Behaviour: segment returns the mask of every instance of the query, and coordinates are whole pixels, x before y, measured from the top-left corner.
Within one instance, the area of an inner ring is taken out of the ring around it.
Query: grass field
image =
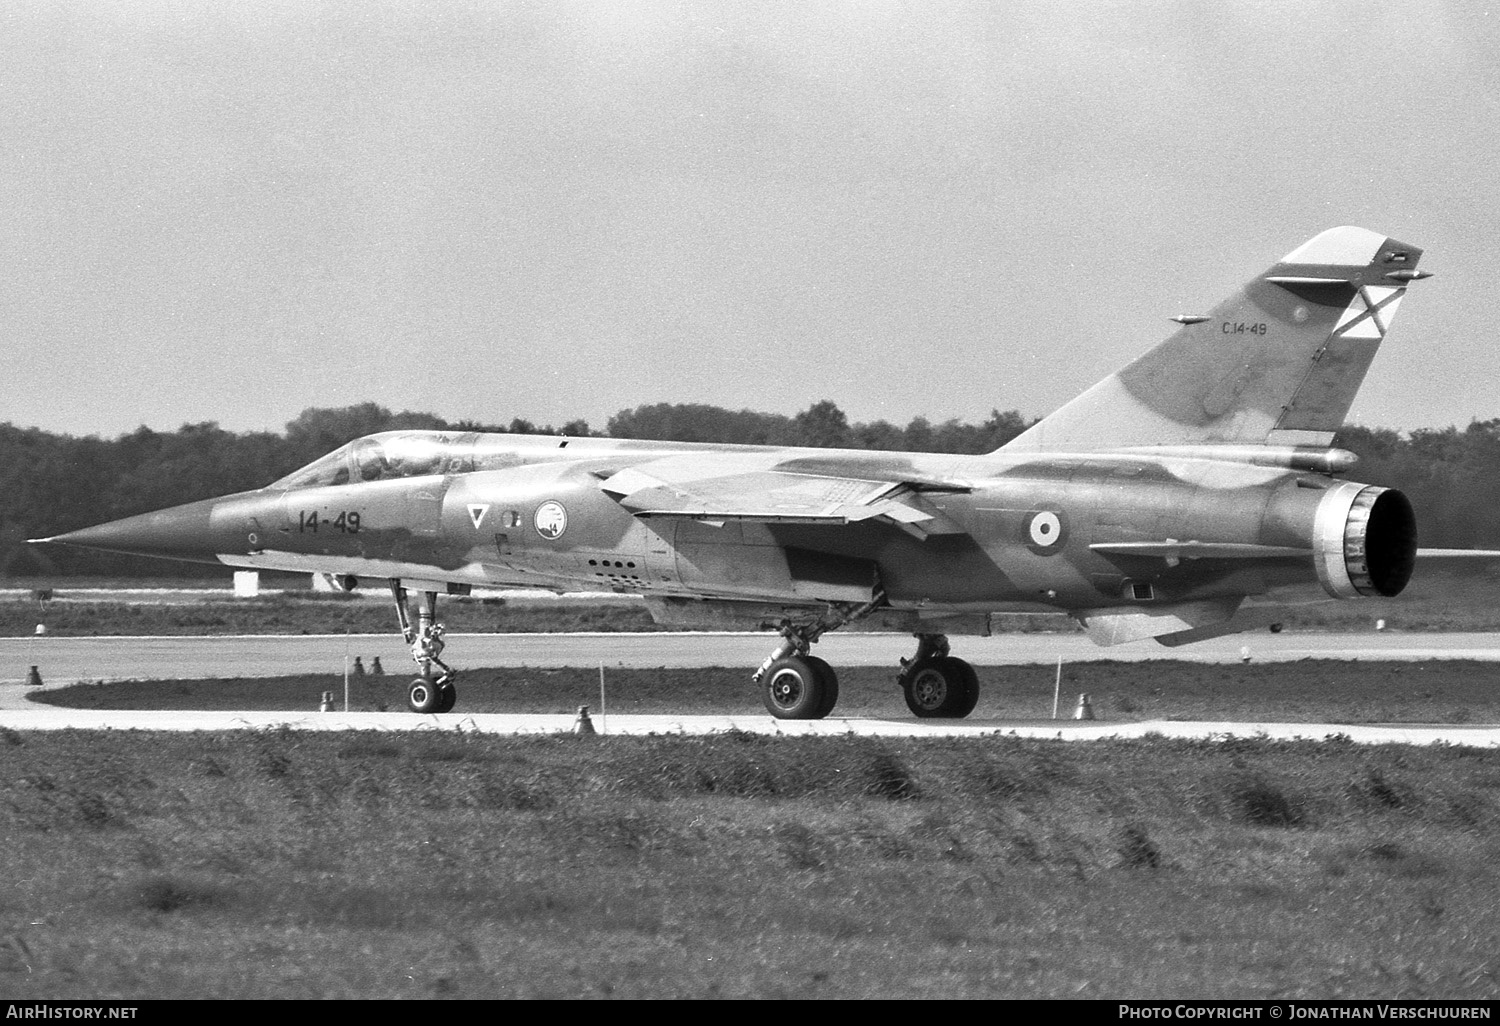
[[[409,734],[228,733],[215,735],[4,731],[0,740],[0,990],[7,998],[340,997],[1465,997],[1500,997],[1500,842],[1500,750],[1358,746],[1342,742],[1107,742],[809,739],[748,736],[601,738]]]
[[[1336,734],[1320,742],[1139,740],[1094,742],[762,737],[509,737],[454,733],[0,731],[0,993],[7,998],[345,997],[1500,998],[1500,749],[1354,745]],[[1063,701],[1087,691],[1104,722],[1165,718],[1329,723],[1500,721],[1495,664],[1307,661],[1291,664],[1075,663],[1064,670]],[[81,609],[69,632],[150,634],[184,618],[223,616],[201,630],[239,634],[247,621],[338,633],[361,624],[317,617],[370,616],[381,631],[390,610],[375,602],[286,597],[241,604]],[[114,684],[48,690],[48,702],[95,708],[312,709],[337,676]],[[746,713],[762,708],[745,669],[608,671],[610,712]],[[467,670],[460,681],[460,712],[569,712],[598,698],[598,670]],[[1053,667],[982,668],[979,716],[1040,719],[1051,711]],[[841,714],[909,717],[889,670],[853,668],[841,672]],[[1497,606],[1465,608],[1456,590],[1418,599],[1404,628],[1480,629]],[[406,674],[355,680],[353,707],[404,709]],[[453,630],[501,629],[516,608],[453,603]],[[0,631],[31,633],[36,603],[0,602]],[[495,622],[477,629],[454,616],[472,614]]]

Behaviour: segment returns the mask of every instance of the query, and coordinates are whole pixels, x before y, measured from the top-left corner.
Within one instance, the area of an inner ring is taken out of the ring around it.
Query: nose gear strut
[[[456,672],[440,659],[444,644],[445,625],[437,621],[437,592],[424,590],[416,628],[411,625],[408,607],[408,592],[397,579],[391,579],[390,587],[403,637],[421,674],[412,684],[409,693],[409,704],[413,711],[421,713],[439,713],[451,711],[456,701],[456,690],[453,684]],[[440,668],[441,673],[434,673],[434,667]]]

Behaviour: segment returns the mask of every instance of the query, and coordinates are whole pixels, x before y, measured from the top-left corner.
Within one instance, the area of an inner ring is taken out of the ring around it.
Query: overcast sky
[[[230,429],[279,428],[305,408],[365,402],[490,422],[590,420],[648,402],[695,402],[789,414],[827,397],[857,420],[982,419],[994,408],[1043,415],[1166,336],[1171,314],[1201,312],[1313,234],[1337,224],[1360,224],[1424,248],[1433,279],[1414,286],[1350,416],[1360,424],[1409,430],[1500,417],[1500,347],[1494,281],[1500,255],[1500,14],[1482,2],[1144,2],[907,3],[349,2],[164,3],[153,0],[6,0],[0,13],[0,421],[83,435],[213,420]]]

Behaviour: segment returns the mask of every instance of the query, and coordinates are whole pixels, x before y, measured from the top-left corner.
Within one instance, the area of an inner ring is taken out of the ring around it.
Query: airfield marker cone
[[[45,623],[37,623],[35,629],[35,634],[39,636],[44,635],[48,632]]]
[[[595,735],[596,731],[589,714],[589,707],[585,705],[580,705],[573,731],[577,735]]]
[[[38,669],[38,665],[31,665],[27,680],[28,686],[39,687],[43,686],[43,682]]]
[[[353,663],[353,675],[357,677],[363,677],[366,672],[361,657],[355,656]]]
[[[384,672],[380,657],[378,655],[372,658],[371,674],[377,676],[383,676]]]
[[[333,695],[332,691],[324,691],[321,696],[320,709],[321,712],[334,712]]]
[[[1093,712],[1088,694],[1084,693],[1079,695],[1078,703],[1073,716],[1073,720],[1094,720],[1095,716]]]

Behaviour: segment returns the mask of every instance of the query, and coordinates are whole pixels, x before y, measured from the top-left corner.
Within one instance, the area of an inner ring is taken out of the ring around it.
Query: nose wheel
[[[424,714],[450,712],[456,703],[456,689],[446,677],[435,680],[427,677],[419,677],[412,682],[409,692],[409,705],[413,712]]]

